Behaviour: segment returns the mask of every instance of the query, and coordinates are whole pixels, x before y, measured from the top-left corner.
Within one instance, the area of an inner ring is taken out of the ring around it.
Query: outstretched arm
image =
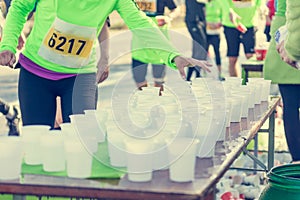
[[[141,45],[137,47],[134,47],[135,50],[144,48],[147,49],[151,49],[156,52],[166,65],[172,68],[177,68],[182,78],[186,78],[185,77],[184,67],[193,66],[197,65],[205,70],[209,71],[208,67],[210,66],[207,61],[202,61],[182,56],[179,52],[161,32],[151,19],[148,18],[143,12],[139,11],[133,1],[129,0],[119,0],[116,6],[116,9],[125,22],[129,28],[137,38],[144,38],[140,41]]]
[[[103,27],[98,37],[98,39],[100,46],[101,57],[100,58],[97,67],[98,69],[96,78],[96,82],[99,83],[100,83],[107,79],[107,78],[109,74],[109,51],[109,30],[108,23],[106,22]]]

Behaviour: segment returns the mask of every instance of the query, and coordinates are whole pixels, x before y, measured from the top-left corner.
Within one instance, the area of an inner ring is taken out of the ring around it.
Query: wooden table
[[[20,180],[10,181],[0,181],[0,193],[20,195],[52,196],[69,197],[100,199],[130,199],[147,200],[163,199],[206,200],[213,200],[215,197],[215,187],[217,183],[235,160],[254,137],[267,119],[273,116],[274,118],[275,109],[279,102],[280,98],[274,98],[267,106],[267,110],[262,113],[259,120],[250,122],[251,126],[246,130],[241,130],[242,136],[238,137],[240,141],[227,155],[217,155],[216,157],[207,159],[197,159],[196,166],[195,181],[186,183],[176,183],[169,180],[168,170],[154,171],[152,182],[142,183],[129,182],[126,175],[120,179],[75,179],[64,177],[60,177],[36,175],[25,174]],[[270,137],[274,137],[274,130],[270,130]],[[274,144],[269,144],[271,148],[271,154],[274,150]]]
[[[242,63],[241,64],[243,74],[242,76],[244,80],[243,82],[246,83],[248,81],[249,73],[250,72],[263,72],[263,69],[264,61],[260,61],[255,59],[250,59]]]

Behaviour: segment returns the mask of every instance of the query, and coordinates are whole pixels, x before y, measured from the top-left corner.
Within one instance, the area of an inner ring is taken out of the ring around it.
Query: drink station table
[[[19,180],[7,181],[0,181],[0,194],[12,194],[17,196],[28,195],[59,197],[88,198],[93,199],[122,199],[153,200],[158,199],[211,200],[215,198],[215,189],[218,182],[224,174],[230,167],[235,160],[245,149],[250,142],[258,133],[263,124],[269,119],[269,129],[267,130],[269,135],[268,164],[264,169],[268,170],[273,167],[274,155],[274,126],[275,110],[281,99],[275,96],[270,102],[265,102],[265,105],[262,104],[266,109],[257,116],[252,119],[243,119],[248,121],[248,126],[243,126],[244,120],[239,124],[233,124],[229,131],[238,132],[236,145],[227,153],[220,153],[213,158],[201,159],[197,158],[195,174],[195,180],[191,182],[179,183],[170,181],[168,170],[164,170],[154,171],[152,181],[140,183],[129,181],[126,174],[122,178],[81,179],[33,174],[23,174]],[[261,165],[258,160],[258,164]]]

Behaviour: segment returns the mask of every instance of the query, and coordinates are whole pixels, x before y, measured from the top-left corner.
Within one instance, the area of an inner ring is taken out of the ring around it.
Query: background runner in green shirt
[[[254,52],[255,44],[256,21],[255,20],[257,16],[257,11],[261,4],[261,0],[255,0],[249,1],[247,0],[243,1],[221,0],[217,1],[226,1],[229,7],[224,6],[222,18],[222,23],[224,27],[224,31],[227,44],[227,55],[229,59],[229,76],[240,76],[239,70],[236,65],[238,59],[240,47],[240,43],[243,43],[245,55],[247,59],[253,56]],[[240,16],[236,23],[233,23],[229,16],[230,9]],[[246,27],[247,31],[241,32],[236,29],[239,23]]]

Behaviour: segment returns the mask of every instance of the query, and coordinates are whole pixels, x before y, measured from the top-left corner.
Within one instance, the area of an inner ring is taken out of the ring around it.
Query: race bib
[[[156,0],[135,0],[136,3],[141,10],[145,12],[156,13],[157,11],[157,9]]]
[[[58,18],[57,17],[45,37],[43,41],[39,50],[38,54],[45,59],[53,63],[73,68],[79,68],[83,66],[88,64],[96,36],[96,28],[90,27],[86,27],[68,23]]]
[[[243,8],[252,7],[254,5],[254,1],[252,0],[232,0],[233,3],[235,7],[239,8]]]

